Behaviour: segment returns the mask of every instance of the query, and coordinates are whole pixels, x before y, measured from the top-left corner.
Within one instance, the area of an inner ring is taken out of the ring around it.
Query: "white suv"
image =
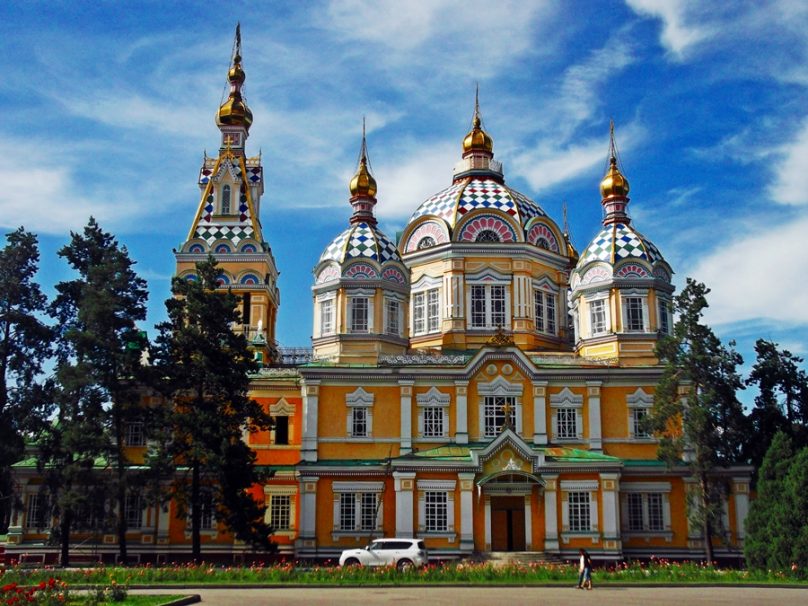
[[[424,566],[428,560],[428,554],[423,540],[406,538],[376,539],[364,549],[349,549],[343,551],[339,560],[340,566],[364,565],[369,566],[381,566],[394,565],[400,570]]]

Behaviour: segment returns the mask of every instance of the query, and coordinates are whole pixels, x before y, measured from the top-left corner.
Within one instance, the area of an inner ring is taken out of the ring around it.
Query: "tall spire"
[[[603,221],[604,225],[616,223],[630,224],[630,218],[626,211],[629,201],[628,194],[630,190],[629,182],[623,175],[618,166],[618,155],[614,130],[614,121],[610,119],[609,166],[600,186],[600,190],[605,213]]]
[[[243,130],[244,139],[247,135],[253,120],[252,113],[243,98],[242,88],[246,77],[242,66],[240,22],[236,27],[230,68],[228,72],[229,89],[228,98],[220,107],[217,113],[216,122],[223,134],[222,146],[243,147],[243,140],[239,137],[232,136]]]
[[[482,128],[481,112],[479,106],[479,85],[477,83],[475,93],[475,106],[472,121],[472,128],[463,140],[463,156],[465,157],[474,152],[482,152],[490,158],[493,154],[493,140]]]
[[[354,224],[364,222],[375,225],[376,221],[373,211],[376,201],[377,184],[369,169],[369,162],[367,150],[365,117],[363,117],[362,138],[357,170],[350,182],[349,187],[351,195],[350,202],[354,210],[350,223]]]

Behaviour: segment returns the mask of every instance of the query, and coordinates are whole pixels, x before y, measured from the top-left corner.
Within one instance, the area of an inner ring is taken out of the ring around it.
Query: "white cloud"
[[[653,18],[658,18],[662,23],[662,30],[660,36],[660,42],[676,59],[681,60],[689,48],[706,39],[712,32],[712,28],[706,26],[702,23],[698,24],[688,18],[688,2],[684,0],[625,0],[630,8],[640,15]]]
[[[705,283],[712,291],[709,300],[711,305],[706,317],[710,324],[723,324],[760,319],[796,324],[808,324],[808,281],[800,279],[801,263],[808,258],[808,217],[802,217],[794,221],[745,234],[709,253],[683,274]]]
[[[808,205],[808,119],[806,119],[794,140],[780,148],[777,153],[781,158],[774,168],[774,181],[768,190],[774,200],[782,204],[791,205]]]

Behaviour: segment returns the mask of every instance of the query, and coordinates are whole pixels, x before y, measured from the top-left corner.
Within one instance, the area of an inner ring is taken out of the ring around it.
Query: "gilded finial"
[[[231,57],[231,66],[228,71],[228,79],[230,88],[228,98],[220,107],[217,113],[216,121],[219,126],[242,126],[248,131],[253,121],[252,113],[243,99],[242,88],[246,77],[242,65],[240,23],[237,23],[234,39],[233,50]]]
[[[567,256],[575,262],[579,259],[579,254],[572,243],[567,214],[567,203],[565,199],[562,203],[563,227],[563,234],[566,245]]]
[[[362,139],[357,170],[349,185],[349,189],[352,197],[362,196],[369,197],[374,197],[377,191],[377,186],[375,178],[370,174],[367,150],[365,117],[363,117],[362,134]]]
[[[620,171],[618,167],[618,155],[614,130],[614,121],[610,119],[609,165],[606,174],[601,182],[600,187],[601,194],[603,199],[614,197],[627,197],[630,189],[629,182]]]
[[[483,151],[488,153],[492,153],[493,147],[493,140],[482,128],[481,112],[479,106],[479,84],[477,83],[475,91],[475,104],[471,130],[466,136],[463,141],[463,150],[464,154],[474,151]]]

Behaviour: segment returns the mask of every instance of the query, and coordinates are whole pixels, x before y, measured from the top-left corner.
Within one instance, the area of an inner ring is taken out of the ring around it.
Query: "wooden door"
[[[508,510],[504,509],[492,509],[491,514],[491,529],[492,533],[491,546],[492,551],[508,551],[509,526],[508,521]]]

